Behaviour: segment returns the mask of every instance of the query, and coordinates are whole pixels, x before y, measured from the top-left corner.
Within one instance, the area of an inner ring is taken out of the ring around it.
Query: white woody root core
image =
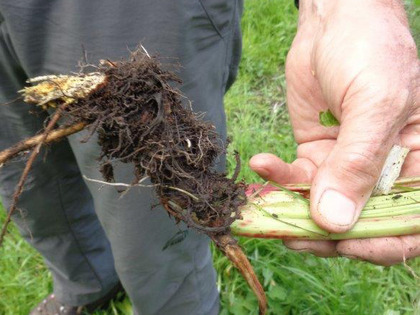
[[[379,179],[372,193],[373,196],[385,195],[389,194],[396,180],[399,176],[406,157],[409,153],[409,149],[402,147],[398,145],[394,145],[389,153],[384,165]]]

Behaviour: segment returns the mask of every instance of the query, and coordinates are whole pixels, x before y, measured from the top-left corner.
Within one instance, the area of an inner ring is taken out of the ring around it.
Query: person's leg
[[[23,237],[42,254],[53,275],[55,294],[64,302],[71,305],[81,305],[101,298],[118,283],[110,247],[94,211],[93,202],[89,192],[81,177],[75,158],[67,141],[63,141],[51,146],[40,154],[40,158],[35,162],[20,199],[19,206],[21,213],[17,212],[13,217],[13,221],[17,224]],[[40,111],[30,115],[29,110],[36,110],[21,102],[16,102],[9,105],[0,105],[0,151],[25,138],[33,135],[42,129],[46,115]],[[16,91],[22,88],[27,77],[13,50],[6,25],[3,21],[0,25],[0,104],[9,102],[17,97]],[[0,167],[0,191],[4,207],[8,208],[17,182],[21,174],[25,162],[25,158],[18,158]]]
[[[41,19],[34,22],[31,26],[37,33],[21,28],[26,25],[14,25],[13,32],[17,49],[30,76],[72,71],[81,54],[79,47],[83,45],[93,63],[101,58],[116,59],[128,55],[127,47],[133,49],[140,41],[151,54],[158,53],[169,62],[179,62],[181,66],[180,75],[183,80],[182,90],[192,101],[194,110],[206,112],[206,118],[215,124],[222,136],[226,136],[225,117],[223,107],[223,96],[227,83],[231,81],[232,65],[236,64],[238,52],[238,38],[233,36],[238,27],[239,3],[230,0],[134,1],[109,1],[56,1],[52,7],[49,1],[38,1],[35,7],[28,10],[41,14],[48,12],[48,22]],[[217,314],[219,301],[215,283],[215,275],[206,237],[191,231],[185,241],[162,251],[163,246],[179,229],[161,207],[151,210],[151,206],[157,202],[151,188],[133,189],[121,198],[114,188],[89,182],[87,184],[93,196],[96,210],[111,243],[117,272],[133,303],[136,313],[149,315],[158,314]],[[85,136],[81,134],[70,137],[70,143],[83,174],[90,178],[100,179],[97,160],[99,150],[94,139],[83,145],[78,141]],[[116,181],[130,183],[133,177],[132,167],[128,165],[116,165]],[[27,46],[28,40],[45,52],[38,64],[28,61],[36,51]],[[48,39],[38,38],[40,29],[48,34]],[[19,12],[10,17],[19,19]]]

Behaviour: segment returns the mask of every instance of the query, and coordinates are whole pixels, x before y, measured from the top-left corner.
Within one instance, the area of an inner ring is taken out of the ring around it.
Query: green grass
[[[241,244],[250,258],[267,293],[271,315],[292,314],[362,314],[380,315],[413,314],[420,309],[420,294],[419,283],[403,265],[386,268],[342,258],[334,259],[321,259],[308,254],[300,254],[289,251],[279,241],[240,239]],[[226,97],[226,108],[229,125],[229,133],[233,140],[230,150],[237,150],[241,153],[242,166],[241,175],[247,182],[254,182],[260,179],[247,168],[247,162],[251,156],[259,152],[273,152],[287,161],[293,161],[296,148],[284,104],[285,98],[284,61],[296,28],[297,13],[291,0],[247,0],[243,23],[244,49],[239,78]],[[43,265],[41,257],[22,240],[14,227],[0,250],[0,315],[24,315],[52,289],[51,278]],[[244,281],[223,255],[213,248],[215,266],[218,271],[218,285],[220,289],[222,308],[221,315],[240,315],[257,314],[257,303]],[[130,302],[126,299],[112,305],[108,310],[96,313],[96,315],[115,314],[131,314]],[[413,34],[418,38],[420,27],[417,18],[420,7],[411,4],[410,14],[413,22]],[[416,271],[420,271],[420,259],[407,263]],[[229,170],[234,168],[234,159],[229,156]],[[5,218],[1,212],[0,221]]]
[[[241,173],[244,179],[251,183],[259,180],[258,176],[250,171],[247,165],[248,160],[258,152],[269,152],[277,154],[288,161],[294,160],[296,147],[285,108],[285,84],[284,65],[288,49],[291,45],[296,28],[297,12],[292,1],[254,1],[246,1],[243,22],[243,55],[237,82],[232,86],[225,99],[226,111],[228,122],[228,130],[233,142],[229,150],[237,150],[240,154],[243,167]],[[229,165],[231,171],[234,167],[234,158],[230,154]]]

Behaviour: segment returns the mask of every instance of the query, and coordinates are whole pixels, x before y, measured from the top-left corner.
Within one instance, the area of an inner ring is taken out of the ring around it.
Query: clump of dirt
[[[102,149],[101,160],[101,171],[106,181],[113,181],[113,162],[133,163],[137,182],[148,176],[156,188],[157,194],[165,208],[175,217],[185,222],[188,226],[207,233],[227,233],[232,222],[240,217],[239,206],[246,202],[245,183],[235,183],[236,176],[230,179],[213,169],[216,159],[225,152],[226,146],[211,124],[204,121],[190,109],[183,106],[181,93],[171,85],[182,83],[172,71],[164,70],[157,58],[152,58],[139,50],[132,54],[130,60],[114,62],[102,62],[97,71],[105,74],[106,78],[104,83],[87,97],[70,104],[66,110],[73,122],[85,122],[89,124],[92,133],[96,131],[99,137],[99,144]]]

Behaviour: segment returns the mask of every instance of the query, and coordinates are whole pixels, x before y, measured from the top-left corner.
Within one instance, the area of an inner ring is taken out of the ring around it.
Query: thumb
[[[395,126],[389,128],[390,124],[385,123],[385,119],[381,121],[378,116],[373,120],[366,119],[363,115],[342,123],[336,144],[326,159],[320,167],[314,179],[311,194],[311,215],[314,221],[321,227],[331,232],[340,233],[350,230],[357,220],[379,177],[384,163],[391,148],[396,139],[397,132]]]

